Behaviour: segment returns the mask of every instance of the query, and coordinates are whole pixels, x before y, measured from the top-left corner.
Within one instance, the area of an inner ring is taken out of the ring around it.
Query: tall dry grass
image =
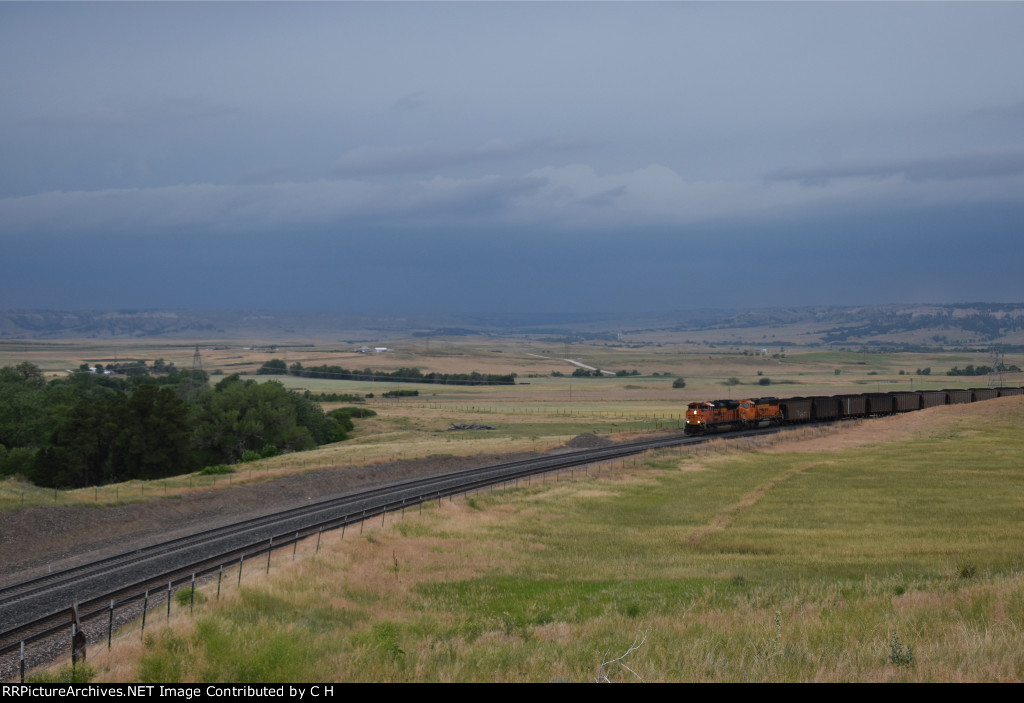
[[[110,660],[94,660],[104,680],[261,681],[589,681],[602,674],[614,681],[1018,681],[1024,677],[1024,527],[1018,520],[1024,499],[1022,412],[1016,405],[1008,416],[993,415],[981,426],[964,413],[941,417],[928,431],[916,423],[867,442],[847,441],[838,434],[861,432],[860,425],[835,430],[832,437],[815,430],[741,450],[725,442],[700,453],[665,451],[635,465],[628,461],[428,505],[423,509],[326,539],[318,555],[308,542],[296,563],[277,557],[269,576],[257,575],[168,628],[116,647]],[[616,663],[638,640],[644,643]],[[831,439],[841,451],[821,446]]]

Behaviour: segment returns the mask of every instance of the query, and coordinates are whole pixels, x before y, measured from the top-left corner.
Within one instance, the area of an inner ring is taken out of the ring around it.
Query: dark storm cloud
[[[344,176],[372,175],[431,171],[470,164],[490,163],[530,155],[542,155],[582,148],[583,144],[557,140],[533,140],[511,144],[499,138],[478,146],[469,148],[456,148],[433,143],[414,146],[394,147],[359,147],[342,156],[332,168],[332,174]]]
[[[515,209],[519,200],[534,196],[548,183],[545,178],[533,176],[511,178],[495,176],[455,183],[446,179],[435,179],[422,183],[416,188],[397,188],[389,191],[389,196],[375,199],[376,207],[364,213],[357,222],[361,224],[371,223],[388,229],[403,228],[423,231],[432,227],[446,227],[462,231],[468,228],[486,228]]]
[[[1024,291],[1010,264],[1023,259],[1024,151],[1019,67],[1024,66],[1024,3],[0,3],[0,299],[22,305],[227,304],[305,307],[320,299],[337,305],[493,308],[497,299],[534,309],[647,309],[742,303],[748,286],[722,286],[722,280],[769,280],[756,304],[898,299],[914,295],[984,299]],[[181,266],[184,251],[201,263]]]
[[[398,99],[392,106],[392,110],[403,112],[413,111],[422,107],[427,104],[424,91],[416,91],[416,92],[406,95]]]
[[[579,200],[584,205],[600,207],[612,205],[615,200],[627,194],[627,188],[621,185]]]
[[[45,114],[22,118],[21,124],[39,128],[53,127],[62,128],[109,128],[114,129],[151,127],[197,121],[238,113],[238,108],[208,101],[198,97],[168,97],[159,100],[138,104],[95,104],[80,110],[54,114]]]
[[[879,178],[902,176],[908,180],[918,182],[934,180],[957,180],[983,178],[994,178],[1024,174],[1024,147],[1011,146],[1002,148],[939,156],[900,160],[880,160],[812,168],[790,168],[778,170],[767,175],[766,179],[772,181],[797,181],[805,185],[828,185],[832,180],[858,177]]]
[[[0,230],[7,233],[24,232],[70,233],[88,237],[97,231],[122,232],[140,239],[163,237],[170,231],[199,230],[211,233],[244,233],[303,229],[329,223],[349,227],[402,227],[421,230],[430,225],[458,228],[488,224],[479,218],[512,216],[523,200],[535,197],[549,181],[542,176],[489,176],[475,179],[452,179],[437,177],[412,183],[369,184],[348,180],[325,180],[313,182],[230,185],[203,184],[157,188],[115,189],[100,191],[49,192],[30,196],[0,199]]]
[[[974,114],[978,116],[989,118],[993,117],[1007,119],[1014,121],[1024,121],[1024,101],[1011,105],[978,109]]]
[[[261,166],[248,169],[239,174],[236,181],[241,184],[262,184],[284,181],[289,169],[283,166]]]

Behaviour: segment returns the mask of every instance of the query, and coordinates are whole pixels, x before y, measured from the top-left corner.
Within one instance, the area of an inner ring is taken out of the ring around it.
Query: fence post
[[[273,536],[269,540],[268,557],[267,562],[266,573],[269,573],[270,564],[273,545]]]
[[[25,662],[24,643],[23,639],[20,643],[20,661],[19,665],[20,669],[20,683],[25,684]]]
[[[194,605],[196,584],[195,581],[195,573],[193,573],[191,579],[190,609],[190,615]]]
[[[110,608],[108,626],[108,651],[112,645],[112,629],[114,613],[114,601],[112,598],[110,601]]]
[[[223,574],[223,565],[219,566],[217,591],[216,600],[220,601],[219,600],[220,591],[221,587],[221,582]]]
[[[169,622],[170,613],[171,609],[172,589],[172,582],[169,582],[167,592],[167,606],[166,613],[167,619]]]
[[[295,536],[295,541],[293,545],[293,561],[294,561],[296,554],[297,546],[299,538],[299,533],[300,532],[296,531]]]
[[[319,527],[321,528],[318,528],[318,537],[316,547],[316,553],[320,552],[319,551],[320,544],[322,532],[323,527]]]
[[[141,628],[140,632],[140,636],[144,638],[144,632],[147,610],[148,612],[148,590],[146,590],[144,596],[144,608],[142,618]]]
[[[76,665],[80,654],[83,661],[86,659],[86,636],[81,626],[79,615],[77,597],[72,604],[71,612],[72,616],[72,663],[73,667]]]
[[[244,561],[244,554],[243,554],[241,555],[240,556],[239,571],[238,578],[238,584],[240,587],[240,583],[242,575],[242,569]]]

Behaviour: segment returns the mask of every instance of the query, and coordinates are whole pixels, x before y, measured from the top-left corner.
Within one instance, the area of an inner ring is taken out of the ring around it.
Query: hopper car
[[[765,397],[740,400],[720,400],[692,402],[688,404],[685,419],[685,433],[698,434],[797,423],[883,416],[940,406],[976,402],[1005,396],[1024,395],[1024,388],[1004,388],[949,389],[938,391],[871,393],[787,398]]]

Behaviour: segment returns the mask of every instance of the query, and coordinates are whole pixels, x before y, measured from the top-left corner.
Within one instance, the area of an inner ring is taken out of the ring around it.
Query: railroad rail
[[[707,442],[708,438],[678,435],[549,455],[485,466],[354,493],[207,530],[0,588],[0,657],[8,656],[28,644],[68,630],[71,626],[71,605],[76,604],[80,622],[111,619],[114,610],[167,592],[166,596],[200,578],[223,573],[224,568],[243,567],[262,557],[269,563],[271,553],[312,537],[334,530],[418,506],[423,503],[553,472],[570,471],[581,466],[624,458],[654,449]],[[727,435],[734,438],[754,432],[738,432]]]

